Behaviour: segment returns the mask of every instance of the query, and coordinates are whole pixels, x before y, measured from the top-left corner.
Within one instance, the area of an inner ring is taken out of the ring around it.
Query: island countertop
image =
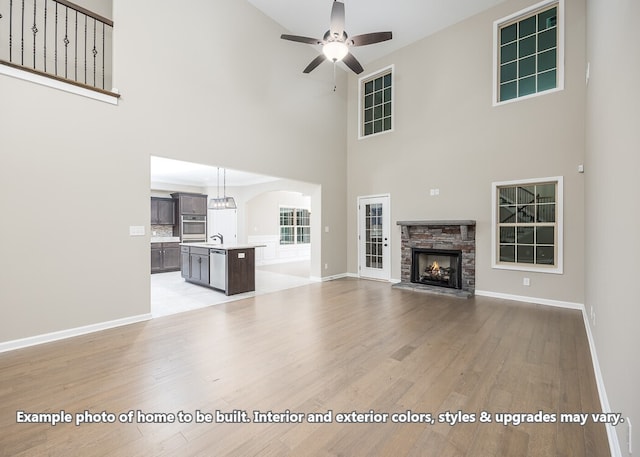
[[[233,244],[205,243],[199,243],[180,243],[181,246],[197,247],[211,249],[234,250],[248,249],[262,247],[266,247],[266,245],[254,244]]]

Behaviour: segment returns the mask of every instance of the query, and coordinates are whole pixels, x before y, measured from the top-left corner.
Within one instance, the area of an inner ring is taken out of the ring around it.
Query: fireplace
[[[462,252],[458,250],[432,249],[412,248],[412,261],[411,282],[413,283],[445,287],[456,289],[462,289]]]
[[[415,291],[466,298],[473,297],[475,286],[475,236],[476,222],[472,220],[415,220],[411,221],[397,221],[397,225],[401,226],[401,279],[394,287]]]

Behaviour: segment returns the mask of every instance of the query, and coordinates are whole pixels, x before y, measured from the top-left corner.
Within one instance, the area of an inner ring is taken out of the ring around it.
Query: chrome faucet
[[[218,239],[220,240],[220,244],[224,244],[223,241],[223,235],[220,233],[218,233],[210,237],[213,240]]]

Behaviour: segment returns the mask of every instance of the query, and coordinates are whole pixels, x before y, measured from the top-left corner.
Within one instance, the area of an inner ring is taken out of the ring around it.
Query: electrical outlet
[[[524,278],[523,279],[523,285],[526,286],[530,286],[530,278],[526,277]]]
[[[328,268],[328,263],[325,263],[324,265],[324,269],[327,270]]]

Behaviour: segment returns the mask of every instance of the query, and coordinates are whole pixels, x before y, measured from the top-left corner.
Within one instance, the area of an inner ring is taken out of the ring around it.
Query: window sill
[[[358,140],[369,139],[367,138],[376,137],[389,133],[392,133],[394,129],[392,127],[391,129],[380,132],[375,133],[367,135],[360,135],[358,136]]]
[[[541,267],[520,265],[516,265],[498,264],[494,263],[492,266],[493,269],[511,270],[515,271],[532,272],[540,273],[559,274],[563,274],[563,270],[561,266],[549,267]]]
[[[498,101],[500,102],[494,101],[493,104],[494,107],[511,104],[512,103],[530,99],[562,91],[564,87],[559,87],[557,88],[551,89],[540,92],[535,93],[503,101]],[[494,99],[495,100],[495,96]]]
[[[1,60],[0,61],[0,74],[31,82],[96,100],[115,105],[117,105],[120,94],[96,88],[62,78]]]

